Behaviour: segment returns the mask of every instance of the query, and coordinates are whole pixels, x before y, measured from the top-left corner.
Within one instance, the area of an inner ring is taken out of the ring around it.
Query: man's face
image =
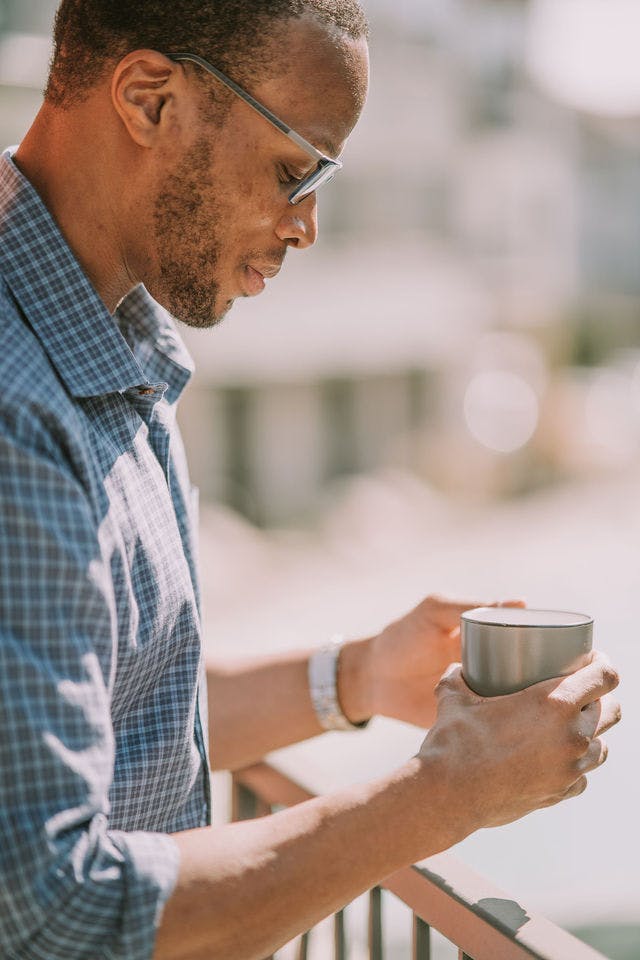
[[[256,296],[279,270],[289,246],[303,249],[315,241],[317,230],[315,193],[295,206],[287,202],[296,180],[310,172],[316,161],[233,94],[229,112],[220,126],[201,118],[184,143],[178,141],[161,170],[154,199],[153,222],[155,270],[146,282],[151,294],[185,324],[207,328],[222,319],[238,296]],[[250,86],[250,92],[324,154],[337,157],[360,112],[366,93],[368,65],[366,42],[343,39],[333,43],[323,26],[302,20],[285,25],[286,55],[278,53],[286,67],[273,78]],[[193,82],[193,97],[203,96]]]

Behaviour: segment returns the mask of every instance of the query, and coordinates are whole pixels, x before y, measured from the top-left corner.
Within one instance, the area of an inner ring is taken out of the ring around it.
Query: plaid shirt
[[[13,960],[148,959],[161,911],[175,884],[179,853],[169,834],[210,822],[204,688],[194,551],[195,505],[175,420],[176,403],[193,367],[168,315],[138,286],[111,317],[38,196],[6,153],[0,156],[0,717],[0,956]]]

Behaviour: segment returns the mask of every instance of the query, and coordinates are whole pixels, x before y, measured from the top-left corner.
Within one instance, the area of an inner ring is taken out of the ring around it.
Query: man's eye
[[[282,165],[278,165],[278,177],[281,183],[288,185],[293,185],[302,181],[303,177],[294,174]]]

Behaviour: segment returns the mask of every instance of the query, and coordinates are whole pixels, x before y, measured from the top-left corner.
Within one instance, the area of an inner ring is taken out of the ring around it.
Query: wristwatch
[[[311,699],[318,721],[324,730],[336,730],[347,731],[360,730],[368,726],[369,720],[353,724],[343,713],[338,697],[338,674],[340,653],[345,641],[342,635],[334,635],[328,643],[311,655],[308,665],[308,680]]]

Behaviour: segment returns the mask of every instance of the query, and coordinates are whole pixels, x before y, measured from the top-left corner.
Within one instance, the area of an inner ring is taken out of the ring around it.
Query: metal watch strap
[[[330,642],[311,655],[308,665],[308,680],[311,699],[318,721],[324,730],[338,730],[345,731],[362,729],[368,725],[368,720],[355,724],[348,720],[341,708],[338,697],[338,674],[340,653],[345,641],[341,635],[335,635]]]

